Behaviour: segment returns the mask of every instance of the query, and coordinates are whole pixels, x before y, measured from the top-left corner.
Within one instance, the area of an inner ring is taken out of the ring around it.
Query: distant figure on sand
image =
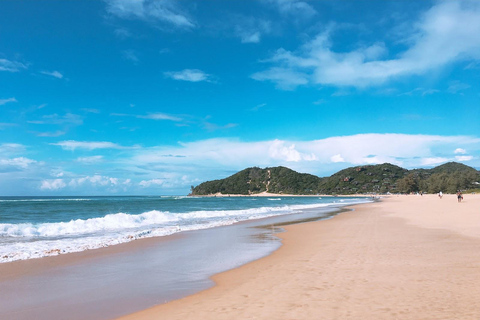
[[[441,190],[438,194],[439,198],[442,199],[443,195],[442,191]]]
[[[461,192],[459,191],[458,190],[457,195],[458,202],[461,202],[463,200],[463,196]]]

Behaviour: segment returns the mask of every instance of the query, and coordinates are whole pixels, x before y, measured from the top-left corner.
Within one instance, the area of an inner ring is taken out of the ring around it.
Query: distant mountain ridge
[[[299,173],[291,169],[281,166],[262,169],[257,167],[247,168],[227,178],[204,182],[192,188],[191,195],[231,194],[246,195],[255,195],[263,192],[300,195],[327,194],[395,193],[416,192],[421,191],[431,193],[436,193],[440,191],[447,193],[454,193],[458,190],[470,190],[480,187],[480,171],[466,165],[454,162],[450,162],[431,169],[418,169],[408,170],[392,164],[387,163],[376,165],[358,166],[344,169],[328,177],[321,178],[311,174]]]

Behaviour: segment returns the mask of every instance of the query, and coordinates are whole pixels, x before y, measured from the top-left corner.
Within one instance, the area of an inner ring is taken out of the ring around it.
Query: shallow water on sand
[[[308,220],[328,218],[341,207],[329,207],[303,210],[299,213],[249,221],[233,225],[203,230],[191,231],[175,236],[143,240],[125,245],[126,250],[111,254],[99,255],[89,259],[79,259],[72,264],[57,264],[54,259],[61,259],[67,256],[12,262],[21,270],[23,264],[30,264],[24,275],[17,274],[0,282],[0,319],[61,319],[68,315],[68,319],[108,319],[140,310],[194,293],[212,286],[211,275],[234,268],[267,255],[277,249],[281,244],[275,234],[280,229],[274,225]],[[35,263],[48,261],[52,262],[51,267],[35,270]],[[10,263],[0,264],[0,272],[7,267]],[[90,251],[95,252],[107,251],[111,248]]]

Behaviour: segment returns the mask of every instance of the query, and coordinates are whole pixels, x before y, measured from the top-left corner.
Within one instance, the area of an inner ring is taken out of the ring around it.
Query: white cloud
[[[345,161],[340,154],[335,154],[337,155],[334,155],[330,158],[331,162],[335,163],[344,162],[345,162]]]
[[[89,141],[91,142],[84,141],[66,140],[68,141],[63,141],[56,143],[51,143],[51,145],[56,145],[61,147],[66,150],[84,149],[88,150],[103,149],[122,149],[126,148],[115,143],[102,141]]]
[[[271,81],[275,83],[278,88],[285,90],[291,90],[295,89],[298,85],[305,85],[309,83],[309,76],[301,72],[298,72],[292,69],[286,68],[273,67],[268,70],[261,72],[256,73],[251,75],[251,78],[258,81]]]
[[[171,78],[175,80],[187,81],[192,82],[210,81],[211,76],[200,70],[196,69],[184,69],[184,70],[176,72],[165,72],[164,75]]]
[[[176,116],[170,115],[163,113],[151,113],[153,114],[143,115],[137,115],[136,117],[138,118],[156,120],[168,120],[177,122],[182,121],[182,118],[180,118]]]
[[[23,69],[27,69],[27,66],[24,64],[16,61],[12,61],[5,59],[0,59],[0,71],[15,72],[17,72]]]
[[[407,36],[405,42],[410,45],[406,50],[389,59],[381,59],[389,54],[384,42],[374,43],[368,46],[361,46],[357,49],[349,52],[335,52],[332,48],[332,26],[318,35],[295,52],[279,49],[268,62],[272,63],[272,67],[262,72],[255,73],[252,78],[256,80],[273,82],[283,89],[292,89],[300,85],[308,84],[362,87],[380,85],[392,80],[413,75],[422,75],[458,61],[479,60],[480,54],[480,3],[471,1],[443,1],[432,7],[415,23],[416,29],[415,33]]]
[[[153,170],[158,165],[160,169],[175,172],[179,172],[189,167],[236,170],[251,166],[274,166],[283,165],[299,171],[322,175],[322,170],[331,170],[333,164],[342,164],[342,166],[372,164],[388,162],[409,168],[435,164],[454,160],[454,158],[446,158],[442,156],[452,150],[452,146],[460,146],[472,148],[479,152],[480,138],[463,136],[408,135],[403,134],[360,134],[349,136],[333,137],[319,140],[305,141],[271,140],[267,141],[245,142],[229,139],[212,139],[186,143],[182,143],[175,147],[158,147],[138,150],[130,161],[131,165]]]
[[[79,157],[75,160],[78,162],[89,164],[97,163],[102,161],[103,160],[103,156],[99,155],[95,155],[97,156]]]
[[[23,157],[17,157],[19,158],[7,159],[0,159],[0,166],[7,166],[16,167],[24,169],[28,168],[31,164],[33,164],[37,163],[37,161]]]
[[[50,132],[41,132],[37,133],[37,136],[42,137],[56,137],[61,136],[67,133],[64,131],[62,131],[58,130],[60,131]]]
[[[65,115],[60,115],[56,114],[46,115],[42,117],[42,120],[27,121],[28,123],[37,124],[49,124],[62,125],[66,124],[75,125],[79,125],[83,124],[83,118],[82,116],[70,113],[66,113]]]
[[[58,71],[42,71],[39,73],[60,79],[62,79],[64,77],[63,74]]]
[[[458,149],[455,149],[454,153],[457,154],[465,154],[466,152],[466,150],[461,148],[456,148]]]
[[[17,98],[11,97],[13,98],[1,99],[0,100],[0,105],[5,105],[3,104],[14,102],[19,102],[15,99]]]
[[[147,188],[153,185],[155,185],[159,186],[163,185],[165,181],[161,179],[153,179],[149,180],[143,180],[138,184],[141,186],[145,188]]]
[[[447,162],[450,160],[448,158],[440,157],[429,157],[427,158],[421,159],[421,165],[429,166],[434,165],[436,165]]]
[[[262,40],[262,35],[266,35],[272,33],[272,25],[270,21],[264,19],[260,19],[252,17],[244,16],[237,16],[232,18],[234,21],[234,32],[235,36],[239,37],[242,43],[258,43]],[[227,23],[231,23],[230,21]]]
[[[68,184],[69,187],[78,187],[86,185],[86,186],[101,187],[114,187],[120,185],[118,184],[125,184],[125,182],[130,179],[128,179],[121,183],[120,179],[106,176],[98,175],[99,174],[91,176],[86,176],[81,178],[77,178],[71,179],[69,183]]]
[[[122,50],[122,55],[125,60],[128,60],[134,63],[135,64],[139,62],[138,54],[133,50],[124,50],[123,52]]]
[[[51,179],[47,180],[43,180],[40,187],[41,190],[56,190],[61,189],[66,187],[66,183],[62,180],[64,179]]]
[[[457,156],[455,157],[456,161],[469,161],[473,160],[473,156]]]
[[[459,81],[455,81],[451,82],[447,90],[449,93],[453,93],[454,94],[465,90],[470,88],[471,86],[467,84],[463,83]]]
[[[294,0],[266,0],[276,6],[280,13],[286,15],[291,15],[298,18],[303,19],[309,19],[318,13],[311,5],[304,1]]]
[[[195,27],[193,20],[186,15],[179,7],[179,2],[170,0],[105,0],[108,12],[113,15],[123,19],[137,19],[152,23],[161,23],[178,28],[182,28],[187,29]]]
[[[24,145],[15,143],[2,143],[4,144],[0,144],[0,155],[18,154],[19,153],[23,152],[26,148]]]

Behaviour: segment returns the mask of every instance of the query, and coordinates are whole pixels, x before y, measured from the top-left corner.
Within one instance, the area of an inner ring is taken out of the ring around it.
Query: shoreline
[[[218,198],[225,197],[328,197],[350,197],[369,198],[382,196],[386,195],[370,194],[372,195],[364,194],[355,194],[341,195],[343,194],[335,195],[318,194],[312,195],[304,194],[300,195],[290,194],[286,194],[270,193],[264,191],[264,192],[252,194],[244,195],[246,194],[223,194],[219,192],[214,194],[202,195],[189,195],[186,197],[220,197]]]
[[[332,219],[285,226],[285,232],[278,235],[284,245],[270,255],[237,268],[213,276],[216,286],[190,296],[119,318],[123,320],[156,319],[160,316],[167,319],[247,319],[358,319],[362,318],[389,319],[395,318],[408,319],[480,319],[480,303],[476,297],[480,295],[480,286],[471,280],[480,277],[480,263],[476,258],[480,244],[480,195],[467,195],[463,203],[456,203],[455,195],[445,195],[441,200],[435,195],[418,196],[389,196],[378,202],[354,206],[354,211],[341,214]]]
[[[313,209],[306,209],[300,213],[243,221],[232,225],[193,231],[188,231],[164,237],[147,238],[104,248],[37,259],[22,260],[0,264],[0,285],[4,289],[0,293],[0,317],[20,319],[44,319],[61,318],[65,312],[71,313],[71,319],[109,319],[150,307],[159,303],[180,298],[214,286],[211,276],[240,266],[268,255],[281,245],[276,233],[286,224],[301,221],[323,219],[342,210],[343,206],[333,206]],[[102,279],[100,287],[97,279]],[[42,304],[43,300],[51,302]]]

